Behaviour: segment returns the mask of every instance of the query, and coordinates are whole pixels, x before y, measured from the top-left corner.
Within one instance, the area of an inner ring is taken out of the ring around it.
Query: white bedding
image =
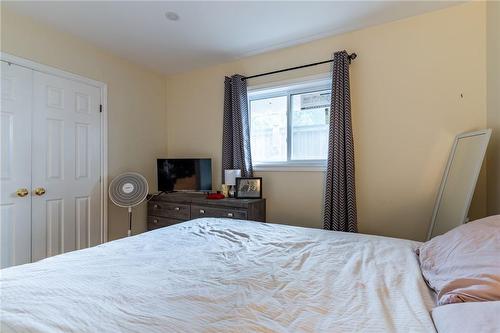
[[[1,332],[435,332],[429,312],[434,305],[433,298],[422,277],[414,250],[420,243],[397,239],[226,219],[198,219],[87,249],[56,256],[36,263],[0,270],[0,298]]]

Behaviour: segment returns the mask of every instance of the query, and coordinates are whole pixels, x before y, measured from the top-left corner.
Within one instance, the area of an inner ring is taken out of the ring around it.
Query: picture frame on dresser
[[[262,199],[262,177],[236,177],[236,188],[235,197],[239,199]]]

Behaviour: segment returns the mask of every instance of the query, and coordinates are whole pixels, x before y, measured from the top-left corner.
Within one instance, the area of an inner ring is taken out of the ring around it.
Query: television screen
[[[158,185],[158,190],[166,192],[177,191],[212,191],[212,180],[211,159],[189,159],[157,159]]]

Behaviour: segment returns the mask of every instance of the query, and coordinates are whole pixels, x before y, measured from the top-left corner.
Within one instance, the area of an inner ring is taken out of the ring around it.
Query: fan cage
[[[141,174],[133,172],[127,172],[115,177],[111,182],[109,188],[109,197],[114,204],[121,207],[135,207],[146,199],[149,189],[147,180]]]

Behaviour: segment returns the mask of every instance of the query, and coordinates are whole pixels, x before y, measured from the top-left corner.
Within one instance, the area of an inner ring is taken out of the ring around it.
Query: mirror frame
[[[474,171],[474,190],[469,193],[467,197],[465,214],[462,218],[462,224],[466,223],[468,212],[477,183],[478,178],[483,164],[486,152],[491,135],[492,131],[491,129],[486,129],[484,130],[462,133],[455,137],[454,141],[440,185],[438,193],[433,211],[431,222],[426,240],[430,240],[432,235],[433,230],[435,225],[436,219],[440,206],[443,194],[445,188],[451,165],[454,159],[459,140],[470,137],[482,135],[486,135],[486,144],[482,148],[482,160],[478,167]]]

